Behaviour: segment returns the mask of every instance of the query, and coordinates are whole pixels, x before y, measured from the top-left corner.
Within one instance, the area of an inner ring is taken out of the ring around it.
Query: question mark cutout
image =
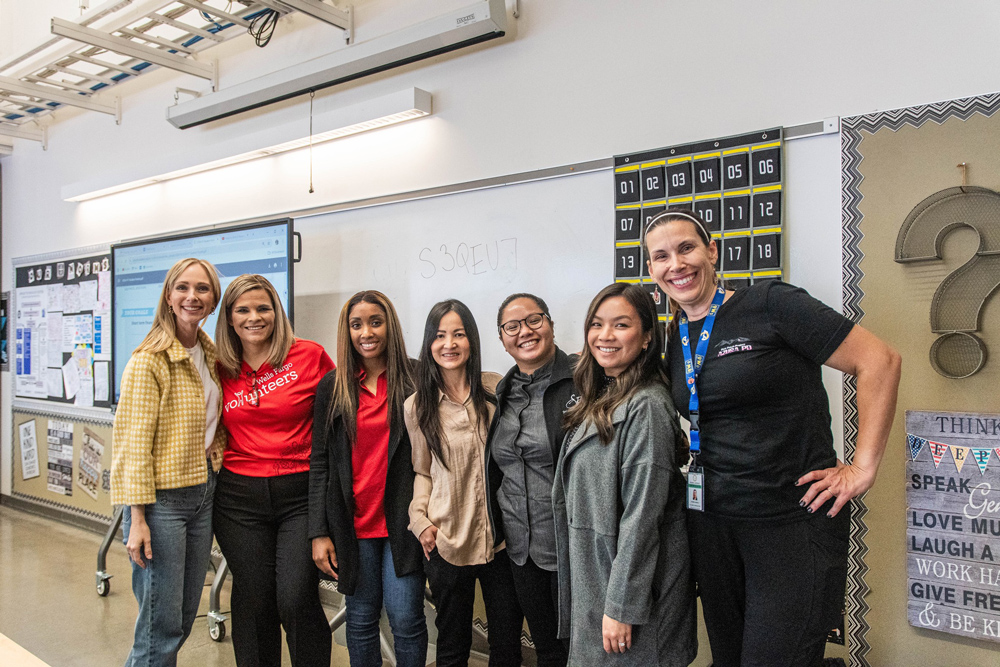
[[[938,287],[932,299],[930,318],[932,332],[942,334],[931,346],[930,361],[935,370],[945,377],[957,379],[969,377],[979,371],[986,364],[987,348],[979,335],[982,308],[1000,284],[1000,193],[986,188],[963,186],[942,190],[924,199],[906,217],[897,236],[895,261],[901,263],[942,259],[942,247],[945,237],[954,230],[963,227],[973,228],[979,235],[979,248],[971,259],[948,275]]]

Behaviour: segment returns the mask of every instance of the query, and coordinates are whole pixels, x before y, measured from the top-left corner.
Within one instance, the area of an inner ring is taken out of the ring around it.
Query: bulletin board
[[[99,246],[63,253],[15,259],[15,286],[10,326],[10,336],[15,398],[54,404],[70,405],[81,409],[110,408],[111,314],[111,274],[109,246]]]
[[[853,665],[920,664],[947,665],[1000,664],[1000,628],[992,604],[1000,588],[983,591],[982,583],[996,582],[997,556],[984,549],[996,533],[980,531],[972,519],[998,519],[997,506],[977,517],[975,502],[997,500],[998,489],[974,497],[968,490],[984,483],[990,486],[997,459],[987,460],[984,449],[994,449],[995,421],[1000,370],[1000,299],[988,286],[976,294],[978,335],[990,353],[980,371],[963,378],[946,377],[934,368],[933,348],[942,333],[935,330],[933,308],[942,298],[939,288],[964,270],[1000,233],[1000,215],[976,216],[952,209],[935,239],[937,248],[916,261],[899,261],[896,244],[911,215],[939,193],[964,189],[963,198],[988,190],[1000,193],[1000,94],[994,94],[868,114],[842,119],[842,157],[845,314],[895,347],[902,356],[902,377],[893,425],[875,486],[861,499],[855,499],[852,520],[848,631]],[[852,455],[858,426],[856,384],[845,377],[845,450]]]
[[[12,496],[21,499],[66,511],[76,515],[105,522],[111,522],[113,512],[110,497],[110,470],[112,459],[112,421],[67,416],[56,412],[14,410],[12,418],[13,470]]]

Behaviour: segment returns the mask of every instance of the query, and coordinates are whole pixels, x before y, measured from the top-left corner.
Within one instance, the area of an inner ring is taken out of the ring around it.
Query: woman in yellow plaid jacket
[[[179,261],[167,272],[151,331],[132,355],[123,374],[121,393],[113,427],[114,455],[111,473],[112,503],[126,506],[123,528],[126,546],[133,564],[132,589],[140,606],[132,646],[125,667],[175,666],[177,653],[192,628],[201,596],[212,543],[212,499],[225,441],[224,429],[218,427],[221,396],[214,343],[200,326],[214,311],[221,293],[217,270],[207,261],[190,258]]]

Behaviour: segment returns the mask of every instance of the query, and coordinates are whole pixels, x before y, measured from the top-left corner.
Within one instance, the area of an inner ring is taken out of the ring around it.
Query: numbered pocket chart
[[[640,245],[642,230],[654,216],[668,209],[695,210],[706,223],[719,248],[718,270],[729,288],[737,289],[761,280],[780,278],[782,274],[781,246],[782,226],[782,129],[776,128],[747,134],[681,145],[615,157],[615,281],[647,285],[659,308],[662,320],[666,318],[666,299],[649,277]]]
[[[64,253],[15,259],[15,285],[11,324],[9,330],[15,398],[83,408],[110,408],[111,314],[111,286],[110,253],[92,248],[71,257]]]

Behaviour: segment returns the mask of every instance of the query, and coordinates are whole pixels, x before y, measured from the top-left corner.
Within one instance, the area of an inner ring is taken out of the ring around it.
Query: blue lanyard
[[[699,400],[697,388],[697,377],[703,365],[708,348],[709,341],[717,313],[725,298],[725,290],[720,283],[718,287],[703,325],[695,351],[695,355],[693,361],[690,347],[688,321],[686,313],[682,310],[679,316],[679,330],[684,358],[685,375],[690,392],[689,407],[690,435],[690,452],[696,457],[700,450],[699,405]]]

